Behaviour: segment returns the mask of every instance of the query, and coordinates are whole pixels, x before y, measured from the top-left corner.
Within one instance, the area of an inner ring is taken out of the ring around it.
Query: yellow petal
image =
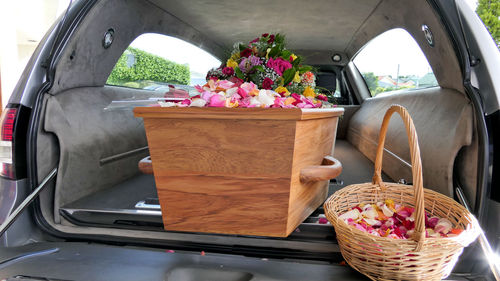
[[[303,95],[306,97],[310,97],[314,98],[316,95],[316,94],[312,88],[311,87],[307,87],[303,92]]]
[[[293,79],[293,82],[298,83],[300,83],[301,79],[300,78],[299,71],[296,71],[295,75]]]

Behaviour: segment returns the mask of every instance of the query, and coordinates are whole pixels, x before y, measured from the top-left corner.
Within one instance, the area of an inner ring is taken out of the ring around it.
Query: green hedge
[[[146,80],[184,85],[188,85],[190,81],[190,70],[188,65],[183,65],[172,62],[163,58],[129,46],[119,59],[108,79],[106,84],[117,85],[122,85],[128,82],[135,81],[142,81]],[[133,54],[135,59],[134,63],[130,68],[127,64],[128,57],[127,54]]]

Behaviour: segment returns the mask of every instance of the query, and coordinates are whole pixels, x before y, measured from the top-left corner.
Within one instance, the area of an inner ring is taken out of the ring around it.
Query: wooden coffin
[[[326,199],[328,188],[328,179],[336,177],[341,171],[341,164],[332,157],[338,119],[343,113],[342,108],[322,109],[242,108],[182,108],[136,107],[134,111],[136,117],[143,117],[165,230],[230,234],[286,237]]]

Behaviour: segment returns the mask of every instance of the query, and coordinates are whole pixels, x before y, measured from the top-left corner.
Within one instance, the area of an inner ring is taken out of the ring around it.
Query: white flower
[[[191,104],[188,106],[193,107],[204,107],[206,104],[208,102],[203,99],[199,98],[196,99],[192,100]]]
[[[166,102],[160,101],[157,103],[159,103],[161,107],[175,107],[178,105],[174,102]]]
[[[365,218],[364,220],[366,220],[364,221],[370,225],[374,226],[381,225],[381,222],[379,221],[378,220]]]
[[[443,218],[440,218],[438,222],[434,228],[435,232],[444,233],[442,234],[447,234],[452,228],[453,227],[451,222],[447,219]]]
[[[374,219],[379,216],[378,215],[377,211],[369,204],[368,204],[363,207],[363,212],[361,214],[365,217],[369,219]]]
[[[381,208],[384,215],[388,217],[392,217],[394,212],[388,208],[386,204],[383,204],[383,206]]]
[[[360,218],[360,213],[358,209],[354,209],[345,213],[338,217],[341,219],[345,221],[347,221],[349,219],[358,220],[359,216]]]
[[[261,104],[263,104],[267,106],[268,107],[274,104],[275,96],[274,94],[275,92],[268,90],[260,90],[258,95],[257,98]]]
[[[226,90],[226,94],[227,96],[231,96],[236,93],[238,89],[237,87],[232,87],[234,88],[230,88]]]
[[[258,107],[262,104],[261,103],[256,97],[252,97],[250,100],[250,105],[256,105],[254,106]]]

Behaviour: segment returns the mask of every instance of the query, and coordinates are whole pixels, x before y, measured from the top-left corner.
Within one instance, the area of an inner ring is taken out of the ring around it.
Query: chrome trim
[[[144,147],[135,149],[125,152],[114,155],[100,159],[100,165],[104,165],[109,163],[112,162],[120,160],[127,157],[142,153],[149,150],[149,147],[147,146]]]
[[[25,199],[7,218],[0,226],[0,238],[4,233],[11,225],[21,213],[39,194],[44,188],[49,181],[54,178],[57,173],[57,168],[54,168],[50,173],[49,175],[45,177],[41,184],[30,194]]]
[[[160,205],[156,204],[146,204],[144,200],[143,200],[136,203],[135,208],[142,209],[161,210]]]
[[[74,214],[79,212],[86,213],[94,213],[111,214],[130,215],[151,216],[156,216],[161,217],[161,211],[151,210],[145,210],[123,209],[91,209],[71,208],[62,208],[64,211],[71,215],[75,215]]]

